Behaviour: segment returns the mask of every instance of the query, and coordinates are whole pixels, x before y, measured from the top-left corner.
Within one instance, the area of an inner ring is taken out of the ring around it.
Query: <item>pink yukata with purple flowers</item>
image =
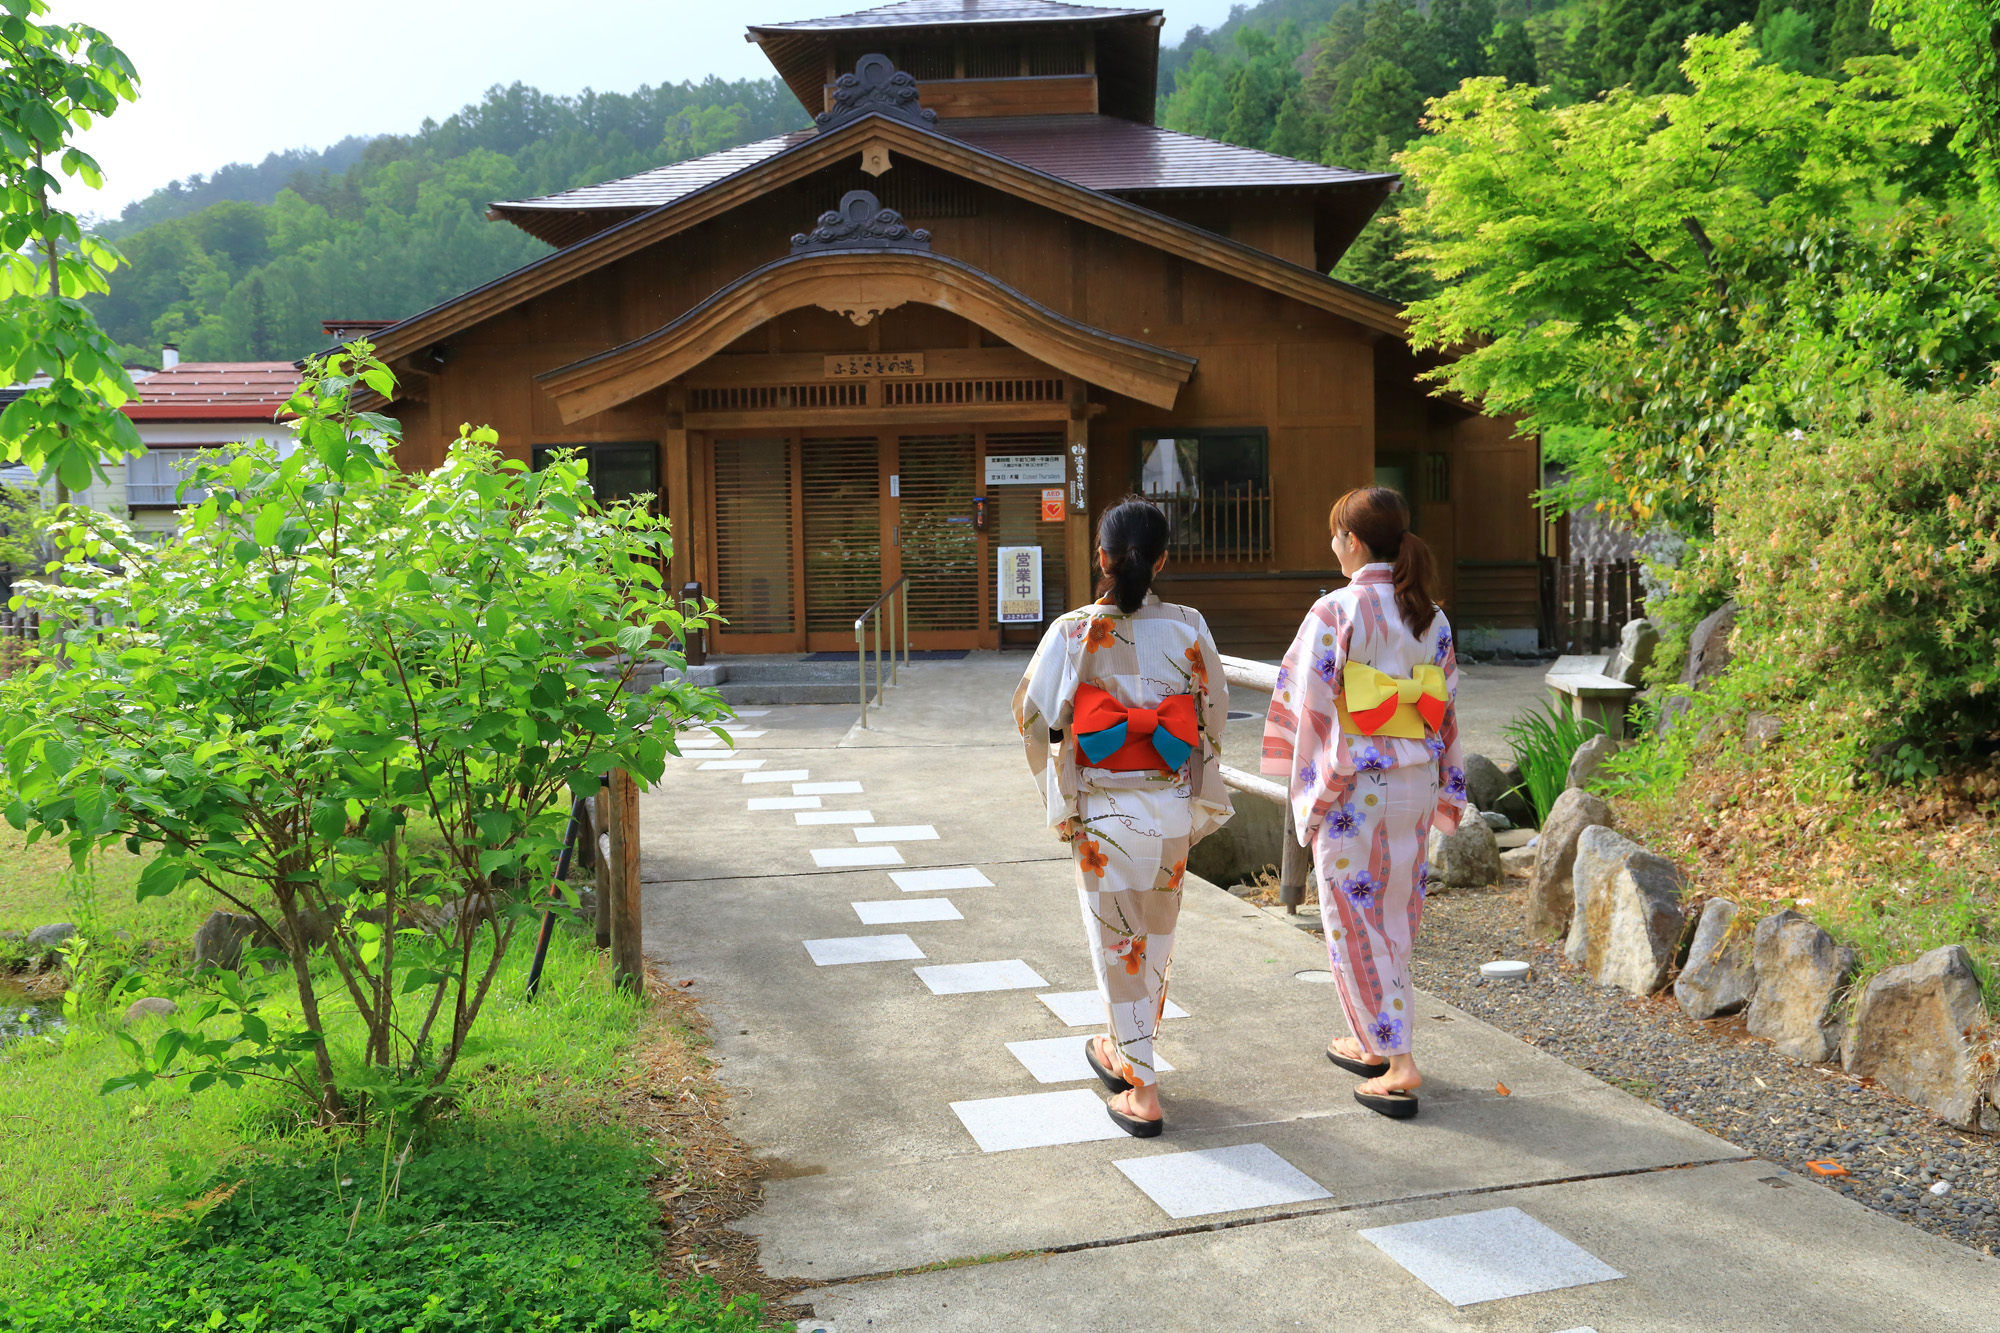
[[[1261,772],[1286,778],[1300,845],[1312,848],[1330,963],[1343,1011],[1360,1046],[1378,1058],[1410,1052],[1412,1036],[1409,959],[1423,910],[1429,831],[1454,832],[1466,807],[1466,787],[1455,712],[1458,677],[1452,631],[1441,609],[1419,635],[1411,634],[1395,602],[1391,565],[1365,565],[1348,585],[1322,598],[1307,615],[1282,663],[1266,723]],[[1343,670],[1351,659],[1403,680],[1424,663],[1444,670],[1449,698],[1440,726],[1421,740],[1343,733],[1337,707]]]

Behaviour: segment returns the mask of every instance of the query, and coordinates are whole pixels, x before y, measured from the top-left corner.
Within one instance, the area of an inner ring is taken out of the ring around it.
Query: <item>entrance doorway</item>
[[[1044,458],[1059,472],[1065,450],[1062,426],[964,427],[712,432],[693,450],[709,497],[709,533],[700,574],[727,621],[713,637],[719,652],[836,651],[853,647],[853,621],[894,581],[907,576],[911,638],[918,648],[973,648],[1036,640],[1047,620],[1066,605],[1065,522],[1044,517],[1040,486],[1013,480],[1019,466],[988,485],[987,457]],[[995,584],[997,551],[1005,545],[1041,548],[1044,623],[999,626]]]

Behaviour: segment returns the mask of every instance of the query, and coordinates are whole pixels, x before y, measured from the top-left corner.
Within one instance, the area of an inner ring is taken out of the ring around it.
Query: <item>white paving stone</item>
[[[1619,1279],[1624,1275],[1516,1207],[1507,1207],[1364,1230],[1360,1234],[1454,1306],[1465,1306],[1494,1300]]]
[[[765,772],[746,773],[743,778],[744,783],[777,783],[781,782],[796,783],[810,776],[808,770],[798,769],[796,770],[777,770]],[[761,765],[762,761],[753,761]],[[795,794],[810,794],[800,793],[795,790]]]
[[[1111,1120],[1102,1100],[1090,1090],[1075,1090],[956,1102],[950,1105],[982,1151],[989,1152],[1123,1138],[1125,1133]]]
[[[727,734],[733,739],[749,739],[761,737],[767,734],[766,730],[758,729],[739,729],[731,727],[725,727]],[[711,734],[705,730],[701,734]]]
[[[1044,994],[1038,997],[1062,1022],[1071,1027],[1103,1027],[1107,1018],[1104,999],[1096,989],[1072,992]],[[1164,1019],[1188,1018],[1188,1012],[1172,1000],[1167,1000],[1163,1014]]]
[[[900,852],[894,847],[850,847],[827,849],[813,849],[811,853],[818,867],[856,867],[903,864],[904,860]]]
[[[820,808],[822,798],[815,796],[785,796],[783,797],[753,797],[748,799],[747,808],[752,811],[763,811],[806,810]]]
[[[842,781],[801,782],[794,786],[794,793],[798,795],[849,795],[862,793],[863,787],[859,781]]]
[[[1115,1161],[1114,1165],[1172,1218],[1182,1219],[1253,1208],[1270,1207],[1330,1198],[1330,1193],[1265,1145],[1252,1143]]]
[[[725,746],[725,742],[719,738],[702,736],[685,736],[678,739],[677,744],[683,751],[721,748]]]
[[[875,821],[872,812],[848,810],[816,810],[808,812],[802,812],[795,816],[796,823],[800,825],[866,824],[871,824]],[[817,802],[820,798],[800,798]]]
[[[736,771],[744,773],[744,782],[760,780],[760,776],[751,771],[761,768],[766,761],[759,759],[750,760],[740,759],[710,759],[700,764],[697,771]]]
[[[938,835],[933,825],[917,826],[883,826],[868,828],[858,828],[854,830],[857,840],[863,842],[918,841],[937,840]]]
[[[904,892],[923,892],[981,887],[991,887],[994,883],[983,873],[974,867],[954,867],[891,872],[890,879]]]
[[[871,925],[936,921],[964,920],[962,914],[948,899],[930,898],[931,899],[858,901],[851,904],[863,923]]]
[[[753,708],[749,709],[736,709],[733,715],[737,717],[761,717],[768,716],[772,710],[768,708]]]
[[[926,956],[908,935],[896,934],[806,940],[803,944],[817,965],[826,966],[872,962],[898,961],[921,958]]]
[[[1006,1047],[1037,1081],[1043,1084],[1092,1080],[1098,1078],[1085,1056],[1086,1044],[1095,1038],[1090,1035],[1071,1035],[1056,1038],[1007,1042]],[[1173,1072],[1174,1066],[1155,1052],[1154,1065],[1157,1072]]]
[[[1022,960],[1010,959],[934,966],[915,969],[916,973],[933,994],[954,994],[1030,988],[1047,983]]]

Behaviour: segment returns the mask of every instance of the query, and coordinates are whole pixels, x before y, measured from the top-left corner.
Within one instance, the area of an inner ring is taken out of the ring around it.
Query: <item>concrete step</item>
[[[719,692],[725,701],[733,705],[847,704],[859,708],[859,690],[857,682],[833,683],[790,682],[780,680],[739,682],[730,678],[719,687]]]

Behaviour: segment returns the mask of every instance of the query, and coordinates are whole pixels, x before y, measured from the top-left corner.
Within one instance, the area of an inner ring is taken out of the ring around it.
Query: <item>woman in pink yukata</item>
[[[1466,807],[1466,787],[1455,716],[1457,669],[1451,629],[1431,597],[1432,556],[1410,527],[1405,499],[1392,489],[1374,487],[1347,492],[1331,511],[1332,549],[1350,583],[1314,604],[1282,663],[1265,729],[1262,772],[1287,777],[1297,836],[1314,854],[1326,941],[1340,1003],[1353,1036],[1334,1039],[1326,1054],[1335,1065],[1366,1078],[1354,1093],[1358,1102],[1393,1119],[1416,1115],[1421,1078],[1412,1053],[1413,1021],[1409,961],[1424,902],[1427,834],[1454,831]]]

